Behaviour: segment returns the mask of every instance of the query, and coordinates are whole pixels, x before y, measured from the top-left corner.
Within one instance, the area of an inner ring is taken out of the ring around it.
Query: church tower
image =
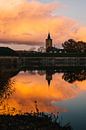
[[[52,40],[49,32],[48,35],[48,36],[46,40],[46,51],[47,53],[48,49],[52,48]]]

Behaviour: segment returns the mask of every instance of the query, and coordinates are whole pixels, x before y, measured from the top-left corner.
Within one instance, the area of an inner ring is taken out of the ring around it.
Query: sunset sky
[[[81,40],[86,41],[86,14],[85,16],[86,9],[85,4],[86,6],[86,0],[61,0],[15,0],[0,0],[0,42],[7,46],[9,42],[14,44],[11,44],[11,46],[15,48],[17,49],[18,45],[21,45],[24,50],[27,45],[33,46],[31,45],[39,46],[37,45],[43,46],[48,32],[51,32],[54,44],[58,44],[56,45],[60,47],[61,43],[70,38],[73,38],[77,40]]]

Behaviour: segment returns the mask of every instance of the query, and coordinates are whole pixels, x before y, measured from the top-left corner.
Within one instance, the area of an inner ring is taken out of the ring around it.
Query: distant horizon
[[[45,42],[35,42],[36,44],[31,44],[34,43],[34,42],[32,42],[30,43],[30,41],[27,41],[26,43],[24,41],[19,41],[19,42],[13,41],[13,42],[4,42],[4,43],[2,42],[0,43],[0,47],[8,47],[15,50],[26,50],[27,51],[27,50],[38,50],[38,48],[40,48],[40,47],[45,47],[46,44]],[[63,47],[62,47],[62,43],[59,44],[59,43],[57,44],[53,42],[53,48],[55,46],[56,48],[60,48],[61,50]],[[72,38],[67,39],[66,41],[68,41],[69,39],[72,39]],[[83,41],[83,42],[86,42],[86,41]],[[42,44],[39,44],[39,43],[42,43]],[[53,41],[55,40],[52,39]],[[29,42],[30,44],[28,44]],[[78,40],[81,41],[81,40]],[[65,41],[63,42],[64,43]],[[45,40],[46,40],[46,39]],[[74,39],[75,40],[75,39]],[[77,40],[76,41],[77,41]],[[38,43],[38,44],[37,43]]]

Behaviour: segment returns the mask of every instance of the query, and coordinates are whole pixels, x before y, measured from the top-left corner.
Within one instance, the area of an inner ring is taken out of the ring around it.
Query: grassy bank
[[[41,113],[37,112],[39,113],[26,113],[21,115],[17,115],[19,114],[12,116],[14,115],[0,115],[0,129],[3,130],[72,130],[72,128],[70,124],[69,123],[64,126],[61,126],[59,122],[58,123],[59,118],[57,114],[57,116],[53,114],[49,114]]]

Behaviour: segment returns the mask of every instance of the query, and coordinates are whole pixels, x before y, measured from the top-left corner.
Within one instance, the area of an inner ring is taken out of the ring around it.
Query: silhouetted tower
[[[52,48],[52,40],[49,32],[48,35],[48,36],[46,40],[46,51],[48,51],[48,49]]]

